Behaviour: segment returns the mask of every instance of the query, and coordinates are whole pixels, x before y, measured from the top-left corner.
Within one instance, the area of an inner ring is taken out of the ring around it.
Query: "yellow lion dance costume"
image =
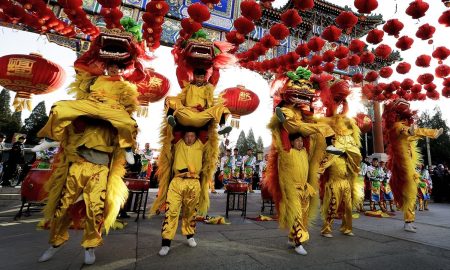
[[[397,204],[404,213],[404,219],[405,223],[404,227],[405,231],[412,232],[417,232],[413,224],[415,220],[415,207],[417,196],[417,186],[420,180],[416,168],[419,163],[421,158],[417,145],[418,140],[425,137],[436,138],[442,134],[442,129],[436,130],[437,129],[415,128],[413,118],[417,111],[410,111],[409,103],[403,99],[398,99],[385,105],[383,115],[383,125],[388,146],[387,151],[389,156],[388,167],[392,173],[390,184]]]

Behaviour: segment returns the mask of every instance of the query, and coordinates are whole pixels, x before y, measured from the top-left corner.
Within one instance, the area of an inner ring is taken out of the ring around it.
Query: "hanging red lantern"
[[[370,64],[374,62],[375,60],[375,55],[373,53],[366,51],[364,52],[360,55],[360,57],[361,63],[368,64]]]
[[[444,65],[440,65],[435,69],[435,73],[436,77],[440,78],[444,78],[450,75],[450,67],[447,65],[442,64]]]
[[[401,74],[405,74],[409,72],[411,68],[411,65],[409,63],[405,62],[401,62],[401,64],[400,62],[396,68],[397,73]]]
[[[164,76],[156,72],[151,68],[145,70],[145,77],[142,81],[137,84],[139,94],[138,101],[142,107],[138,111],[138,116],[147,116],[148,110],[147,106],[151,103],[157,102],[167,95],[170,88],[170,83],[168,79]]]
[[[393,72],[392,68],[388,67],[384,67],[380,69],[379,75],[383,78],[389,78],[393,73]]]
[[[304,44],[299,44],[296,49],[295,52],[301,57],[307,57],[310,53],[311,50],[310,49],[307,43],[302,43]]]
[[[407,50],[411,48],[414,41],[413,39],[407,36],[402,36],[401,39],[400,37],[396,43],[396,47],[402,50],[403,51]]]
[[[324,52],[322,56],[324,62],[333,62],[335,59],[335,52],[332,50],[328,50]]]
[[[294,28],[298,26],[298,25],[302,23],[302,17],[299,15],[297,10],[295,9],[288,9],[280,17],[282,22],[288,27]]]
[[[355,0],[354,3],[354,5],[357,9],[359,13],[364,13],[369,14],[378,7],[378,3],[377,0]]]
[[[349,53],[349,49],[345,46],[342,45],[338,47],[335,50],[335,57],[339,59],[343,59],[343,58],[347,57],[348,53]]]
[[[352,76],[352,81],[355,83],[361,83],[363,80],[363,74],[359,73],[357,73]]]
[[[343,29],[351,29],[356,25],[358,21],[358,17],[353,14],[353,12],[349,11],[342,11],[336,19],[335,21],[338,26]]]
[[[321,51],[324,45],[325,45],[325,41],[321,38],[316,36],[314,37],[313,37],[308,41],[307,45],[310,50],[316,52]]]
[[[449,55],[450,57],[450,50],[447,48],[443,46],[440,46],[435,49],[432,54],[433,58],[435,58],[439,60],[439,64],[442,64],[442,61],[448,58]]]
[[[373,82],[377,80],[379,75],[378,72],[374,71],[371,71],[367,73],[364,79],[365,81],[369,82]]]
[[[397,19],[390,19],[392,20],[388,20],[383,27],[383,31],[387,33],[388,35],[398,37],[398,36],[400,32],[404,27],[404,24],[400,21]]]
[[[260,19],[262,15],[262,11],[260,6],[256,1],[252,0],[246,0],[240,3],[241,10],[241,14],[248,19],[255,21]]]
[[[361,61],[359,56],[354,54],[355,55],[352,55],[348,57],[348,61],[350,66],[357,66],[359,65]]]
[[[206,5],[209,9],[213,9],[214,7],[214,5],[216,5],[220,3],[220,0],[201,0],[202,3]]]
[[[350,51],[352,51],[354,53],[361,53],[363,52],[365,47],[367,46],[366,43],[358,39],[355,39],[351,41],[349,47],[348,47]]]
[[[339,28],[333,25],[326,27],[322,33],[322,37],[329,42],[333,42],[338,41],[342,33],[342,30]]]
[[[239,126],[239,118],[252,113],[256,110],[259,105],[259,97],[253,92],[247,89],[241,85],[235,86],[237,87],[228,88],[221,92],[220,96],[224,101],[224,105],[229,109],[231,113],[233,118],[232,125]]]
[[[355,118],[357,126],[358,126],[361,131],[362,134],[370,132],[372,129],[372,122],[371,118],[367,115],[362,113],[358,113]]]
[[[209,20],[210,18],[210,12],[207,6],[204,5],[199,3],[195,3],[190,5],[189,6],[187,10],[187,11],[191,19],[199,23],[202,23]]]
[[[407,90],[412,89],[410,88],[414,85],[414,81],[411,79],[407,78],[405,79],[404,79],[400,85],[400,86],[403,90]]]
[[[244,17],[238,17],[234,22],[234,26],[239,33],[243,35],[246,35],[253,31],[255,27],[254,23],[250,20]]]
[[[337,65],[336,65],[338,69],[342,70],[346,70],[348,68],[349,64],[349,62],[347,58],[344,58],[340,59],[337,63]]]
[[[310,60],[310,65],[313,66],[318,66],[322,64],[322,60],[323,60],[321,55],[313,55]]]
[[[334,71],[335,65],[333,63],[329,62],[325,64],[323,68],[323,70],[329,73],[332,73]]]
[[[290,32],[289,30],[284,24],[280,23],[275,23],[270,29],[270,33],[274,38],[278,40],[282,40],[289,36]]]
[[[30,101],[33,94],[44,94],[52,92],[56,90],[64,83],[65,77],[65,73],[61,66],[48,60],[37,54],[23,55],[17,54],[1,56],[0,59],[0,84],[7,89],[16,92],[16,94],[13,106],[18,110],[27,109],[31,109],[31,103]]]
[[[419,83],[422,85],[431,83],[434,79],[434,76],[430,73],[424,73],[426,74],[419,75],[417,81]]]
[[[296,8],[302,11],[306,11],[312,9],[314,6],[314,0],[295,0],[293,1],[295,8]]]
[[[390,46],[385,44],[380,44],[375,50],[375,55],[383,59],[387,59],[390,55],[392,52],[392,50]]]
[[[427,55],[420,55],[416,60],[415,62],[416,66],[425,68],[430,66],[431,58],[431,56]]]
[[[445,98],[450,98],[450,87],[444,87],[442,90],[442,96],[447,97]]]
[[[439,18],[438,21],[439,23],[445,25],[443,26],[449,27],[450,25],[450,10],[448,10],[444,12],[443,13]]]
[[[367,36],[366,39],[367,42],[375,45],[381,42],[382,42],[384,36],[384,32],[382,30],[374,29],[370,31],[369,31]]]
[[[419,39],[426,40],[432,38],[436,30],[437,29],[433,26],[427,23],[419,27],[416,33],[416,37],[421,38]]]
[[[425,14],[429,8],[429,4],[425,2],[422,0],[414,0],[416,1],[411,2],[406,10],[406,14],[410,16],[414,19],[418,19],[424,16]]]
[[[258,42],[266,48],[269,49],[274,47],[280,43],[271,35],[269,34],[266,35]]]

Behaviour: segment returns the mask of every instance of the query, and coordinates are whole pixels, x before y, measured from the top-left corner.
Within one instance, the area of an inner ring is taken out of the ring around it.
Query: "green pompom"
[[[123,17],[120,21],[121,25],[124,27],[125,31],[126,31],[130,33],[140,42],[142,41],[142,25],[140,22],[139,24],[131,18],[129,17]]]
[[[309,70],[302,67],[298,67],[295,72],[291,71],[287,72],[286,75],[287,76],[292,80],[294,81],[303,80],[309,80],[311,76],[312,72]]]

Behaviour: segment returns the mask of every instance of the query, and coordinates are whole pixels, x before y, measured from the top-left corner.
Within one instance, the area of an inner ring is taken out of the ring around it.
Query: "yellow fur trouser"
[[[306,192],[298,190],[299,198],[301,206],[301,210],[300,215],[295,218],[294,224],[290,230],[289,235],[289,239],[291,239],[295,244],[297,246],[309,240],[309,234],[307,226],[308,222],[308,216],[310,201],[310,196],[303,196]]]
[[[212,120],[219,123],[223,114],[225,118],[231,113],[223,104],[217,104],[213,106],[202,111],[198,111],[194,108],[186,107],[182,104],[180,99],[176,97],[167,97],[165,107],[166,105],[166,112],[169,108],[174,110],[174,116],[181,125],[185,126],[202,127],[209,123]]]
[[[340,231],[345,234],[352,232],[352,209],[351,188],[348,180],[344,179],[330,179],[325,186],[325,190],[322,208],[322,215],[324,218],[324,223],[322,227],[321,234],[327,234],[332,232],[332,225],[334,220],[337,216],[337,212],[340,205],[344,203],[344,214],[342,218],[342,223]]]
[[[414,222],[415,220],[415,213],[414,206],[412,207],[408,207],[410,208],[403,207],[404,217],[404,221],[407,222]]]
[[[72,121],[81,116],[103,119],[104,120],[110,122],[113,127],[117,129],[118,133],[119,144],[121,148],[126,148],[134,146],[134,142],[137,134],[137,124],[125,110],[119,107],[114,108],[114,105],[88,100],[70,100],[68,101],[61,101],[57,102],[53,105],[46,125],[39,131],[38,136],[47,138],[58,141],[62,140],[64,136],[65,128],[72,123]]]
[[[195,219],[199,202],[200,188],[200,184],[199,179],[186,179],[175,177],[170,183],[167,195],[165,217],[162,226],[162,230],[161,234],[163,239],[173,240],[175,236],[178,225],[178,221],[181,209],[183,210],[182,217],[182,224],[181,231],[183,235],[191,235],[195,234],[196,223]]]
[[[81,245],[85,248],[92,248],[102,245],[103,241],[101,237],[103,221],[104,205],[108,175],[109,170],[107,166],[94,164],[86,161],[73,163],[70,167],[66,182],[62,192],[59,204],[52,220],[51,227],[49,244],[56,246],[63,245],[69,238],[68,231],[71,221],[68,211],[69,207],[75,204],[78,198],[82,196],[86,206],[86,219],[84,225],[84,231]]]

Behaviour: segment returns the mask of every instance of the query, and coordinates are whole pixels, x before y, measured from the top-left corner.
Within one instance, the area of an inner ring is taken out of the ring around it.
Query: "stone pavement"
[[[305,246],[308,256],[297,255],[287,244],[286,233],[277,229],[277,223],[273,221],[259,222],[241,218],[239,212],[231,212],[229,220],[232,225],[210,225],[198,223],[196,239],[199,245],[194,249],[187,246],[184,238],[179,234],[172,243],[172,247],[168,256],[162,258],[157,255],[161,244],[160,231],[162,215],[136,222],[132,219],[128,220],[128,226],[123,230],[112,231],[105,239],[104,245],[96,250],[97,263],[92,266],[83,266],[83,251],[79,244],[82,236],[82,231],[71,231],[71,239],[53,259],[45,263],[37,263],[37,259],[47,247],[48,232],[35,229],[41,214],[35,213],[16,222],[12,220],[19,203],[0,208],[0,269],[34,269],[186,269],[351,269],[435,269],[450,269],[450,204],[430,204],[430,211],[417,213],[417,224],[418,230],[416,234],[404,232],[400,211],[394,218],[378,218],[362,216],[354,221],[354,237],[341,235],[338,230],[340,221],[336,220],[334,238],[328,239],[320,236],[320,220],[310,230],[311,239]],[[212,194],[210,216],[225,215],[225,194]],[[260,213],[260,194],[249,194],[247,217],[257,217]],[[156,193],[150,193],[150,204]]]

